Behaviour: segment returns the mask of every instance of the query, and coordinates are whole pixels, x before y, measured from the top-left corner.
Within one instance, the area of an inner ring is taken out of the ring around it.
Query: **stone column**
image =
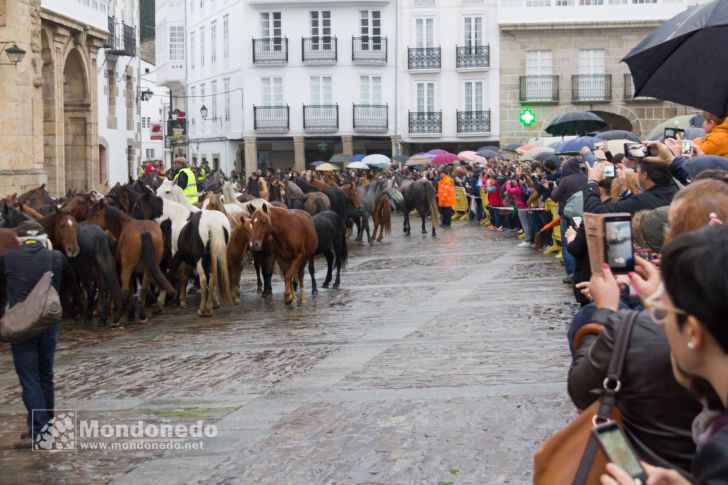
[[[402,139],[401,135],[393,135],[391,138],[391,145],[392,157],[396,156],[397,155],[402,154]]]
[[[294,170],[300,173],[306,169],[305,148],[305,137],[301,136],[293,136],[294,150]]]
[[[254,173],[257,169],[257,139],[254,135],[250,137],[244,137],[244,142],[245,172],[246,177],[248,177]],[[243,186],[246,182],[248,181],[243,181]]]
[[[342,151],[344,155],[352,155],[354,154],[353,149],[353,136],[351,135],[343,135],[341,136],[342,142]]]

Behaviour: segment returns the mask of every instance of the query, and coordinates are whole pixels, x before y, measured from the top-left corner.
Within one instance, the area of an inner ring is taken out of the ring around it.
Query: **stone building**
[[[684,0],[500,0],[499,12],[501,75],[500,109],[501,115],[501,144],[520,142],[545,134],[544,129],[554,117],[569,111],[592,111],[609,123],[607,129],[625,129],[644,137],[660,122],[686,112],[685,107],[651,98],[633,99],[633,84],[627,65],[619,62],[638,42],[667,19],[688,7]],[[536,120],[529,127],[519,116],[527,109],[533,112]]]

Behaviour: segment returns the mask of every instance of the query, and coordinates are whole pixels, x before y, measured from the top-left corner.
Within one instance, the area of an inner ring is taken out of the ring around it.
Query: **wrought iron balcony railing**
[[[266,38],[252,39],[253,47],[253,64],[286,64],[288,61],[288,39],[285,37],[275,37],[271,38]]]
[[[108,49],[108,54],[123,56],[135,57],[137,48],[136,45],[136,28],[117,21],[114,17],[108,17],[108,22],[109,36],[104,45],[104,48]]]
[[[302,61],[306,63],[326,64],[331,63],[336,63],[338,58],[337,47],[337,38],[334,36],[321,36],[317,37],[310,37],[302,38]]]
[[[612,100],[612,86],[610,74],[592,74],[588,75],[572,75],[572,102],[580,103],[608,102]]]
[[[367,64],[386,64],[388,59],[387,56],[387,38],[382,36],[363,36],[359,37],[352,37],[352,60],[354,63]]]
[[[325,132],[330,132],[337,131],[339,126],[339,111],[337,103],[329,105],[303,105],[303,116],[304,130],[308,131]]]
[[[644,96],[634,97],[634,85],[633,80],[631,74],[626,73],[624,76],[624,89],[623,98],[625,101],[640,102],[650,102],[659,101],[657,98]]]
[[[254,106],[254,130],[259,132],[276,133],[287,132],[289,129],[289,105],[281,105],[279,106]]]
[[[489,44],[485,46],[472,46],[456,47],[456,65],[457,69],[486,69],[490,67],[490,49]]]
[[[519,95],[520,102],[525,103],[559,103],[559,75],[529,75],[527,76],[520,76],[519,80],[520,84]]]
[[[491,122],[491,114],[490,110],[480,110],[478,111],[457,111],[457,132],[461,134],[481,134],[490,132]]]
[[[388,105],[362,105],[353,104],[353,124],[354,130],[372,132],[386,132],[388,129]]]
[[[442,132],[442,111],[426,111],[424,112],[409,112],[409,134],[438,134]]]
[[[427,47],[425,48],[408,48],[408,70],[439,70],[441,67],[441,47]]]

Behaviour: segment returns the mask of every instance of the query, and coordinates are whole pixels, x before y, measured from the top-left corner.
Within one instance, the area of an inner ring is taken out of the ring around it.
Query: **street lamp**
[[[13,44],[8,47],[4,49],[7,56],[11,63],[0,63],[0,65],[11,65],[15,66],[17,63],[21,62],[25,55],[26,51],[17,46],[17,44],[13,41],[6,42],[0,42],[2,46],[1,49],[9,44]]]
[[[146,90],[140,92],[141,100],[144,101],[149,101],[152,97],[155,94],[148,88],[144,89]]]
[[[200,109],[200,113],[203,120],[206,120],[208,115],[208,110],[204,103]]]

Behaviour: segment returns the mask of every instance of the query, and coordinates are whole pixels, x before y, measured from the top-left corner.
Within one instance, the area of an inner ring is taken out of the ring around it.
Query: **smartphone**
[[[684,156],[691,156],[693,147],[692,142],[689,140],[683,140],[681,143],[681,154]]]
[[[594,150],[604,150],[606,146],[606,142],[605,141],[601,141],[599,142],[595,142],[594,145]]]
[[[639,257],[646,261],[651,262],[652,260],[652,251],[649,249],[639,249],[635,250],[634,254]]]
[[[581,225],[582,221],[582,217],[577,216],[572,218],[573,224],[576,229],[578,229]]]
[[[634,271],[634,263],[631,224],[631,215],[621,215],[619,216],[609,216],[604,218],[605,256],[605,261],[613,273],[620,274],[624,274]]]
[[[645,484],[647,480],[647,476],[636,455],[624,436],[619,426],[616,422],[607,422],[594,428],[593,433],[604,452],[610,461],[621,468],[633,478],[638,485]]]
[[[603,176],[607,178],[614,178],[615,176],[615,167],[613,164],[609,164],[604,166],[603,172]]]
[[[664,131],[664,137],[665,139],[669,138],[676,139],[678,134],[684,135],[685,130],[680,128],[665,128]]]
[[[648,156],[657,156],[657,150],[653,148],[651,149],[647,147],[647,145],[640,143],[624,143],[624,152],[627,157],[633,159],[642,159]]]

